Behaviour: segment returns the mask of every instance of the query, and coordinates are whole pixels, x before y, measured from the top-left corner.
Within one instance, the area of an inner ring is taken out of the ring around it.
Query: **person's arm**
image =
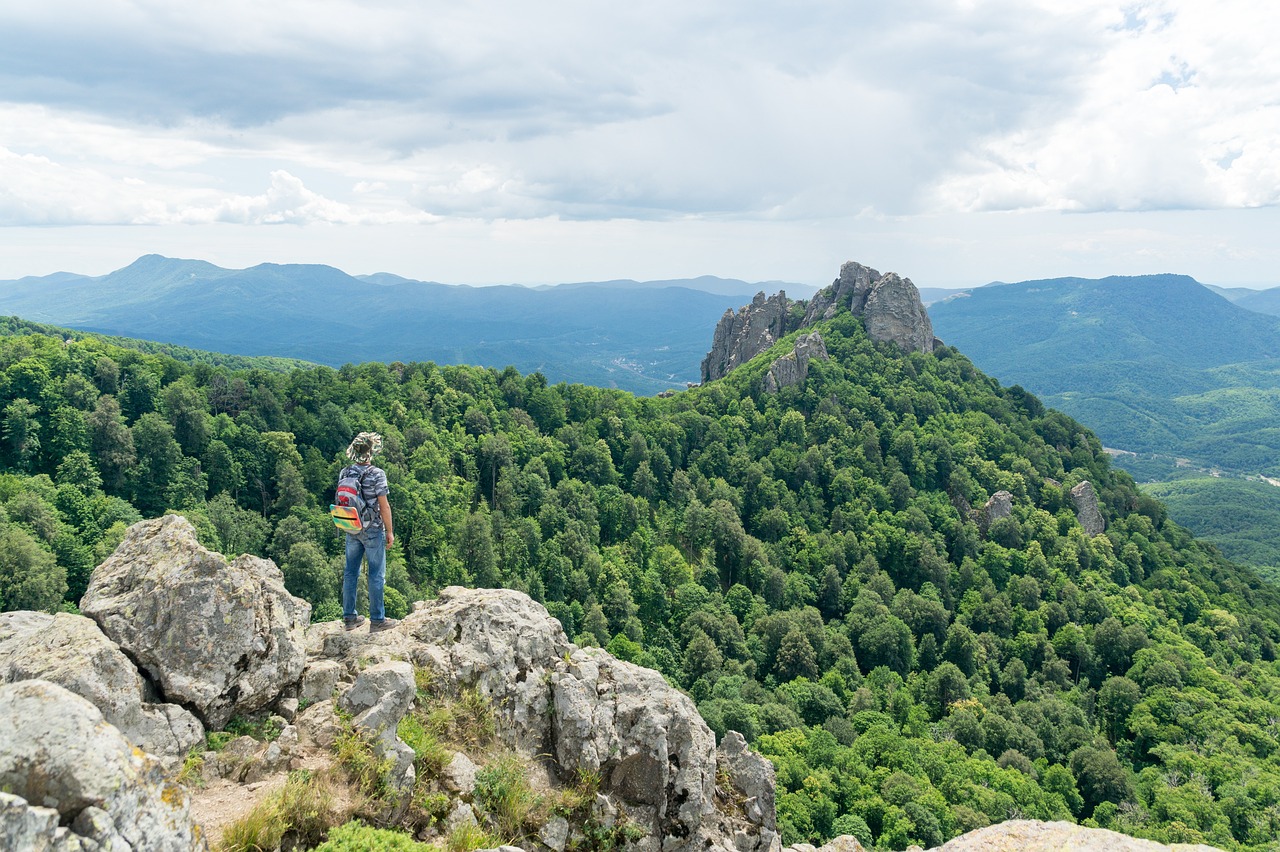
[[[378,508],[385,530],[386,543],[388,547],[393,546],[394,538],[391,508],[388,499],[386,495],[378,495]]]

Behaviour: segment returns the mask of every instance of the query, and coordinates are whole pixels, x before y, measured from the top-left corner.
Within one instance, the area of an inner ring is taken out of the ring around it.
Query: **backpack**
[[[371,468],[367,468],[359,473],[353,465],[341,471],[335,494],[335,501],[330,508],[330,514],[337,528],[347,533],[359,533],[373,522],[375,507],[363,499],[362,480]]]

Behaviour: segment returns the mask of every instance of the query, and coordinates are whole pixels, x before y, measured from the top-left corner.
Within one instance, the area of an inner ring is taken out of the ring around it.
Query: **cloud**
[[[49,0],[0,8],[0,144],[13,155],[1,165],[19,182],[0,191],[0,214],[11,222],[322,222],[431,221],[438,218],[819,221],[864,212],[893,215],[1020,210],[1090,211],[1253,206],[1280,203],[1280,103],[1274,41],[1280,34],[1280,12],[1251,0],[1224,0],[1217,4],[1025,0],[925,0],[910,4],[672,2],[626,5],[576,2],[456,4],[405,0],[369,5],[351,0],[201,3],[172,0]],[[62,182],[87,188],[79,199]]]
[[[377,211],[359,208],[329,199],[306,188],[301,180],[286,171],[278,170],[271,173],[269,189],[263,194],[251,196],[236,196],[225,198],[210,206],[193,205],[178,212],[173,220],[190,224],[206,224],[212,222],[260,225],[285,224],[303,225],[317,223],[352,225],[357,224],[386,224],[431,221],[427,215],[390,211]]]
[[[1280,60],[1269,46],[1280,31],[1280,6],[1230,0],[1211,6],[1157,2],[1138,4],[1106,31],[1101,55],[1088,65],[1071,99],[1045,102],[1055,110],[1008,132],[993,134],[971,147],[961,168],[937,187],[938,202],[943,208],[975,211],[1031,208],[1073,211],[1244,208],[1280,204]]]
[[[335,201],[307,188],[301,180],[283,169],[271,172],[269,189],[257,195],[221,194],[206,189],[170,185],[160,186],[132,177],[114,175],[95,168],[63,164],[35,154],[20,154],[0,146],[0,225],[154,225],[226,223],[257,225],[286,224],[303,225],[320,223],[346,225],[424,224],[434,220],[429,214],[401,206],[378,206],[374,203],[358,206]]]

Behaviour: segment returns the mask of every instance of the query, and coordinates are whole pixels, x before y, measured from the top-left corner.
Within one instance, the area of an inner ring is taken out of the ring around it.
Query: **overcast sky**
[[[1182,272],[1222,285],[1280,286],[1280,2],[1245,0],[1122,3],[1087,0],[749,2],[351,2],[347,0],[42,0],[0,4],[0,279],[64,270],[101,275],[151,251],[238,267],[264,262],[330,263],[355,274],[379,271],[454,283],[528,283],[701,275],[828,284],[848,258],[910,277],[920,286],[960,286],[1037,277]]]

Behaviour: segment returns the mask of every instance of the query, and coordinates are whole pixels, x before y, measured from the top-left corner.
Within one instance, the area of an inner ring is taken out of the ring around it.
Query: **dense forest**
[[[931,846],[976,827],[1014,817],[1075,820],[1168,842],[1206,842],[1228,849],[1273,849],[1280,830],[1280,594],[1197,541],[1110,463],[1090,431],[1018,388],[1002,388],[953,349],[906,355],[867,340],[859,320],[845,313],[819,326],[832,359],[811,362],[807,383],[764,395],[760,376],[789,340],[719,381],[662,400],[580,385],[549,385],[539,373],[402,363],[282,370],[244,369],[125,348],[94,337],[19,333],[0,339],[0,604],[5,609],[73,609],[92,570],[136,519],[173,510],[193,520],[206,544],[227,554],[259,553],[279,563],[291,591],[313,602],[315,620],[338,618],[339,536],[325,513],[347,441],[359,430],[382,433],[398,536],[389,561],[388,614],[448,584],[517,588],[544,602],[574,640],[654,668],[691,694],[715,731],[741,731],[778,769],[780,824],[787,844],[848,833],[875,847]],[[1108,530],[1091,539],[1076,520],[1068,490],[1087,478],[1098,492]],[[975,511],[998,489],[1014,494],[1013,516],[984,525]]]
[[[1264,577],[1275,582],[1280,580],[1280,488],[1268,482],[1218,476],[1189,475],[1144,485],[1144,489],[1164,502],[1174,516],[1184,518],[1185,524],[1192,532],[1217,546],[1224,556],[1233,561],[1252,566]]]

